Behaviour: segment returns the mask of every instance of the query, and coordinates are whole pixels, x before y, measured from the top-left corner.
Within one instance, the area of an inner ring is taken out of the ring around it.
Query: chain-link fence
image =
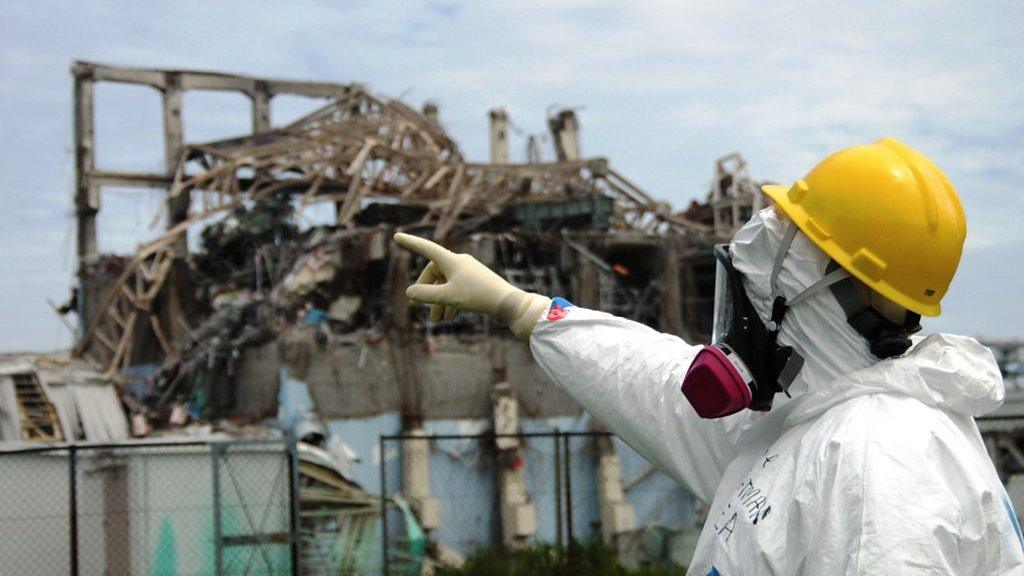
[[[654,470],[641,456],[608,432],[550,432],[541,433],[458,435],[405,435],[381,436],[379,454],[394,454],[397,458],[381,460],[381,506],[388,512],[381,516],[384,574],[416,574],[427,564],[454,564],[480,550],[506,550],[540,543],[557,544],[569,548],[569,542],[601,539],[618,552],[623,563],[686,562],[689,558],[685,551],[669,550],[669,541],[689,546],[687,539],[674,537],[701,525],[695,499],[668,477]]]
[[[0,451],[0,557],[4,574],[52,574],[128,576],[138,574],[159,575],[298,574],[298,537],[297,462],[295,445],[287,441],[234,440],[211,442],[141,442],[104,445],[63,445]]]

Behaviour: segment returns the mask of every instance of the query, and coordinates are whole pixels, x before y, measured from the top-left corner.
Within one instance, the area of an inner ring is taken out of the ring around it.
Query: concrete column
[[[402,478],[403,484],[402,493],[416,514],[424,530],[433,530],[439,528],[441,523],[440,502],[432,496],[430,477],[430,440],[421,439],[402,440]],[[420,427],[406,429],[406,434],[418,437],[425,437],[427,433]]]
[[[165,159],[165,169],[171,175],[176,168],[183,146],[182,99],[183,94],[177,73],[167,72],[165,76],[165,87],[163,91],[163,116]]]
[[[426,101],[423,106],[423,113],[427,120],[436,126],[440,126],[439,121],[439,110],[437,104],[431,101]]]
[[[173,264],[164,288],[165,298],[165,305],[161,306],[162,320],[170,338],[172,346],[185,338],[184,329],[177,320],[181,318],[191,320],[193,286],[191,277],[183,259],[188,251],[187,236],[183,234],[172,245],[174,253],[179,259]],[[171,72],[164,73],[163,112],[165,167],[166,172],[171,178],[175,174],[183,151],[182,92],[179,74]],[[167,228],[171,228],[188,218],[190,203],[190,194],[185,192],[171,200],[168,204]]]
[[[720,234],[723,226],[720,215],[721,202],[715,201],[710,203],[713,216],[713,228],[716,234]]]
[[[607,544],[617,547],[621,545],[619,536],[634,531],[636,527],[635,512],[633,506],[626,502],[621,477],[620,463],[611,437],[596,437],[598,457],[597,470],[597,487],[603,540]]]
[[[77,68],[73,70],[74,78],[73,96],[74,104],[74,117],[75,181],[74,203],[77,223],[77,253],[80,267],[98,258],[96,218],[100,205],[99,187],[91,183],[89,172],[95,168],[94,151],[94,82],[90,73]]]
[[[165,86],[163,92],[163,113],[165,164],[165,170],[169,176],[173,176],[177,168],[183,148],[182,97],[179,74],[168,71],[165,75]],[[187,218],[190,202],[190,195],[186,192],[176,197],[168,206],[168,218],[167,225],[169,229]],[[187,253],[187,242],[184,237],[175,243],[175,252],[180,255]]]
[[[496,108],[489,111],[490,123],[490,161],[494,164],[508,164],[509,160],[508,119],[506,111],[501,108]]]
[[[524,455],[518,437],[498,437],[496,441],[499,469],[499,497],[503,543],[507,550],[523,546],[537,532],[536,519],[536,509],[527,491],[526,484],[526,469]],[[518,403],[508,383],[498,383],[495,387],[492,399],[495,434],[515,434],[518,430]]]
[[[579,135],[579,125],[574,111],[570,109],[565,109],[548,119],[549,126],[553,139],[558,161],[574,161],[579,159],[581,154]]]
[[[661,331],[679,336],[684,336],[684,332],[682,312],[682,292],[679,250],[678,249],[678,242],[674,236],[668,235],[662,242],[661,254],[663,264],[662,268],[661,323]]]
[[[574,287],[573,294],[573,301],[579,306],[592,309],[600,309],[601,296],[600,289],[600,274],[595,264],[589,259],[584,257],[577,253],[574,257],[576,268],[573,278]]]
[[[410,318],[410,302],[404,293],[410,281],[407,273],[409,269],[411,256],[409,252],[393,246],[390,253],[389,274],[388,283],[383,289],[387,290],[391,317],[391,328],[388,332],[387,340],[392,370],[399,392],[403,419],[410,424],[406,428],[419,427],[424,419],[422,384],[419,375],[419,364],[416,351],[417,342],[412,335],[413,330]]]
[[[75,172],[74,204],[76,217],[77,271],[79,276],[80,316],[78,324],[80,330],[89,325],[94,313],[91,304],[99,299],[93,292],[94,283],[82,281],[82,274],[88,265],[97,260],[99,255],[98,247],[97,216],[100,206],[100,187],[92,182],[89,172],[95,168],[94,149],[94,82],[91,72],[76,65],[72,71],[74,76],[73,93]]]
[[[250,94],[252,101],[252,130],[254,134],[266,132],[271,129],[271,113],[270,102],[271,96],[266,86],[266,83],[262,81],[257,81],[254,91]]]
[[[542,157],[540,145],[535,135],[529,135],[527,142],[527,164],[540,164],[542,161]]]

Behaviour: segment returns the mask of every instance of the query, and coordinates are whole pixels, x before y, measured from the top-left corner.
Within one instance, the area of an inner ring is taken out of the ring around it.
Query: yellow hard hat
[[[845,149],[826,158],[792,186],[766,185],[761,188],[815,244],[852,275],[886,298],[909,310],[925,316],[937,316],[941,313],[940,301],[945,294],[958,266],[966,233],[966,220],[962,206],[954,188],[940,169],[921,153],[892,138],[885,138],[874,143]]]

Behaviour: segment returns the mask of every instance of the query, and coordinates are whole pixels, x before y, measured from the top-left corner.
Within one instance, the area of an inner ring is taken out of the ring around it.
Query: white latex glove
[[[449,321],[459,309],[486,314],[496,318],[510,327],[513,333],[519,338],[528,339],[541,315],[550,303],[550,298],[526,292],[511,285],[497,274],[468,254],[456,254],[429,240],[403,233],[398,233],[393,237],[398,245],[430,260],[414,285],[407,289],[406,294],[411,300],[430,305],[430,319],[435,322],[443,318]]]

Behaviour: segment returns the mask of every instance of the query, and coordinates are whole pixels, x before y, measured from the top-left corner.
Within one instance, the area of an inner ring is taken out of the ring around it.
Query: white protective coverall
[[[829,290],[822,290],[788,310],[778,340],[797,349],[807,362],[790,389],[791,401],[779,394],[771,412],[744,411],[718,420],[700,419],[679,390],[684,375],[699,347],[629,320],[555,301],[533,331],[530,342],[535,359],[550,378],[646,458],[711,506],[688,574],[695,575],[967,575],[1024,574],[1024,553],[1013,509],[988,456],[973,418],[999,407],[1005,395],[1001,375],[990,351],[969,337],[937,334],[918,340],[905,356],[879,361],[869,353],[867,342],[847,324],[843,311]],[[763,319],[769,318],[769,274],[787,223],[768,207],[736,234],[730,247],[735,267],[744,275],[747,292]],[[778,281],[784,296],[790,298],[823,277],[829,258],[800,232],[788,252]]]

